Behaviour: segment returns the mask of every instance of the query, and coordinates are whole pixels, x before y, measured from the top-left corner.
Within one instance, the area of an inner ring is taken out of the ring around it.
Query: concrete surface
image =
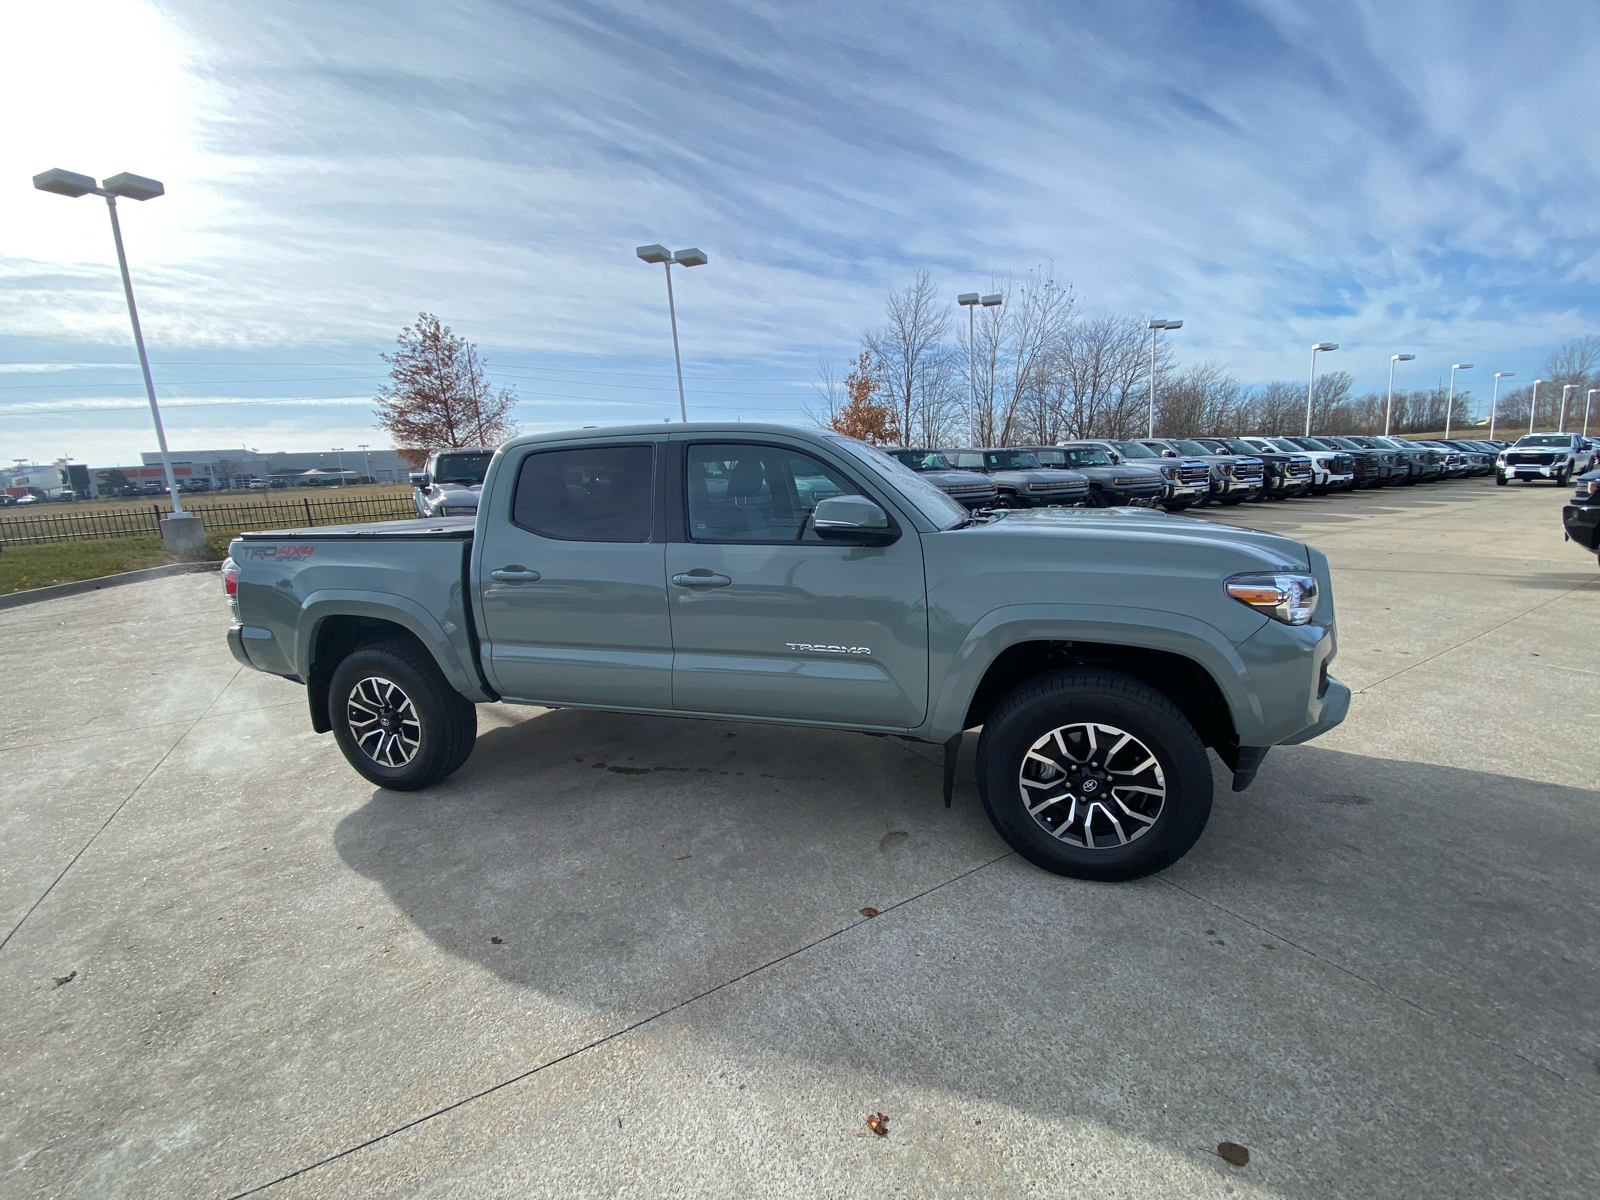
[[[0,613],[0,664],[12,678],[55,671],[54,703],[20,695],[0,736],[1,1007],[0,1194],[11,1196],[447,1195],[640,1196],[1591,1196],[1600,1159],[1600,942],[1595,865],[1600,844],[1600,569],[1559,535],[1560,492],[1465,483],[1207,513],[1304,537],[1330,554],[1340,615],[1339,674],[1359,689],[1348,724],[1312,745],[1274,750],[1249,793],[1220,792],[1210,828],[1185,861],[1153,880],[1100,886],[1055,878],[1011,856],[982,816],[966,754],[954,810],[941,807],[937,749],[831,732],[486,706],[477,752],[457,776],[424,794],[387,794],[365,784],[308,725],[301,688],[236,668],[221,639],[228,617],[214,576],[175,577]],[[1213,1152],[1223,1139],[1250,1147],[1249,1166],[1231,1167]],[[888,1137],[859,1136],[875,1111],[889,1114]]]

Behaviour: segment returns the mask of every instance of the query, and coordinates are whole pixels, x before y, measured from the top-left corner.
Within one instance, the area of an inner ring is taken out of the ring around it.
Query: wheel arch
[[[939,741],[958,731],[981,725],[998,700],[1020,683],[1043,672],[1070,666],[1090,666],[1122,672],[1147,684],[1172,701],[1192,723],[1203,740],[1231,765],[1239,745],[1265,726],[1260,699],[1250,685],[1247,668],[1230,641],[1221,632],[1190,616],[1119,608],[1093,611],[1097,606],[1073,606],[1084,610],[1068,620],[1055,613],[1000,610],[976,625],[952,661],[928,722]]]

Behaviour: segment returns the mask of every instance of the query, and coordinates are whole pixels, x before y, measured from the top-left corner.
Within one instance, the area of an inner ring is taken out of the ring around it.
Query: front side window
[[[492,451],[442,453],[437,456],[432,473],[435,483],[468,486],[482,485],[488,468],[493,456]]]
[[[564,540],[607,542],[647,542],[651,537],[654,451],[651,446],[595,446],[529,453],[520,466],[513,504],[513,524],[542,536]]]
[[[834,496],[860,494],[857,487],[837,471],[809,455],[780,447],[743,444],[698,444],[688,448],[686,486],[690,537],[695,541],[759,543],[820,542],[810,524],[810,517],[818,502]]]

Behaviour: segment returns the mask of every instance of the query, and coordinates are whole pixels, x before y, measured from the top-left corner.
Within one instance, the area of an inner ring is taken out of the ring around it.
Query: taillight
[[[224,560],[221,567],[221,574],[226,594],[231,598],[237,596],[238,580],[238,571],[237,564],[229,557]]]

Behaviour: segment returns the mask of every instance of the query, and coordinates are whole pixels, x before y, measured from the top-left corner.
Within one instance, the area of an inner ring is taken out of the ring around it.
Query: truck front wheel
[[[986,720],[977,753],[977,777],[985,808],[998,833],[1023,857],[1054,874],[1109,882],[1136,878],[1164,869],[1191,849],[1206,825],[1212,804],[1212,775],[1205,749],[1194,728],[1174,704],[1146,684],[1122,674],[1103,670],[1071,669],[1046,673],[1022,683],[1003,699]]]
[[[351,653],[335,669],[330,683],[329,708],[335,739],[348,762],[367,780],[391,790],[410,791],[425,788],[456,771],[469,757],[476,738],[476,707],[451,686],[429,654],[405,641],[391,641],[364,647]]]

